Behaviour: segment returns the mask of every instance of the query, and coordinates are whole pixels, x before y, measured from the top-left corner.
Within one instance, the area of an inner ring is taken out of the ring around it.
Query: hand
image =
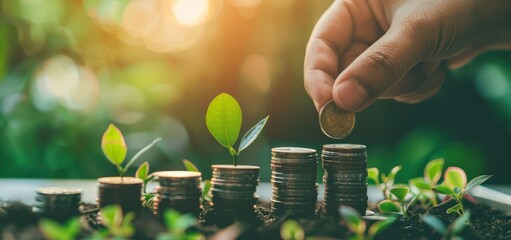
[[[452,68],[461,66],[484,50],[503,47],[511,42],[511,0],[449,0],[338,0],[333,3],[316,24],[307,46],[304,67],[304,84],[318,111],[328,101],[333,99],[339,107],[347,111],[360,111],[378,99],[392,98],[400,102],[415,103],[425,100],[438,92],[445,79],[446,65]]]

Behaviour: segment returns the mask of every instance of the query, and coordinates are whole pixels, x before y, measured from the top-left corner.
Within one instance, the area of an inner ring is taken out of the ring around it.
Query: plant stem
[[[131,166],[142,154],[148,150],[154,145],[162,139],[163,138],[158,138],[154,140],[148,145],[139,151],[135,156],[131,158],[125,166],[123,170],[124,172],[128,172],[127,171]]]
[[[405,208],[405,206],[404,202],[400,202],[402,213],[403,211],[403,214],[408,221],[409,219],[409,217],[407,212],[407,208]]]
[[[233,165],[236,166],[237,166],[237,159],[238,155],[237,154],[232,156],[233,160]]]

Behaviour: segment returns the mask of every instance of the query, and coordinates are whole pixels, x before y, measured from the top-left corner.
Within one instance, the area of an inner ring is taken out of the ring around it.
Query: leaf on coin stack
[[[209,131],[220,144],[229,149],[233,146],[237,139],[241,128],[242,118],[242,114],[241,109],[237,101],[230,95],[225,93],[222,93],[213,99],[208,108],[206,116],[206,124]]]

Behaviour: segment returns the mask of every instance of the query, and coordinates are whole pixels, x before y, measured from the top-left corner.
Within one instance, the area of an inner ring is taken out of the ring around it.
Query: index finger
[[[332,99],[332,86],[339,73],[340,63],[340,59],[345,49],[350,45],[353,34],[353,24],[350,12],[346,4],[338,0],[334,2],[318,21],[312,33],[307,46],[304,64],[304,85],[307,92],[312,99],[318,112],[326,102]]]

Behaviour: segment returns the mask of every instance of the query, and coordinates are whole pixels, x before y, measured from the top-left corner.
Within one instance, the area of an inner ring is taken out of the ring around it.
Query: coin
[[[331,138],[337,139],[341,139],[346,137],[350,134],[354,127],[355,123],[355,117],[354,113],[347,113],[338,108],[333,100],[328,101],[320,111],[319,116],[319,123],[322,130],[324,134]]]

